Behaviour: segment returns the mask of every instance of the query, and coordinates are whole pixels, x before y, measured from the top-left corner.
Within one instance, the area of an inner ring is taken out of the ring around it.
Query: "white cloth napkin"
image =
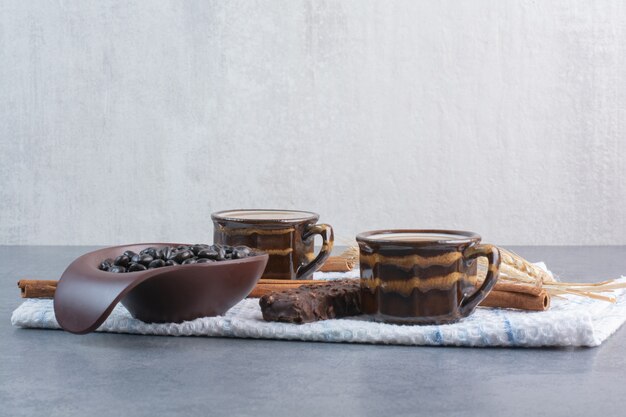
[[[562,298],[553,298],[551,308],[544,312],[527,312],[504,309],[478,308],[473,315],[457,323],[446,325],[406,326],[371,322],[357,317],[331,320],[299,325],[283,323],[265,322],[262,317],[258,299],[244,299],[222,316],[201,318],[183,323],[151,324],[134,319],[121,304],[117,305],[110,316],[97,331],[104,332],[154,335],[223,337],[357,343],[442,346],[446,345],[479,347],[492,346],[517,347],[566,346],[598,346],[619,328],[626,320],[626,290],[622,289],[615,292],[618,301],[614,304],[602,301],[573,296]],[[60,329],[54,314],[52,300],[38,299],[28,299],[13,312],[11,320],[14,326],[30,328]],[[358,271],[352,271],[346,274],[332,273],[316,274],[316,278],[332,279],[358,276]],[[626,276],[618,280],[626,282]]]

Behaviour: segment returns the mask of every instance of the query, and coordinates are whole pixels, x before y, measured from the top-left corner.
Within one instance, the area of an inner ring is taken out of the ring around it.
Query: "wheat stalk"
[[[351,263],[352,264],[357,264],[359,260],[359,251],[358,247],[354,246],[350,246],[350,247],[340,254],[339,257],[341,257],[345,259]]]
[[[618,289],[626,288],[626,282],[615,282],[615,280],[610,280],[594,283],[578,283],[557,281],[552,275],[513,252],[503,248],[499,248],[501,254],[500,281],[505,281],[522,285],[530,285],[540,287],[544,289],[552,296],[560,296],[568,294],[606,301],[616,303],[616,297],[611,295],[605,295],[605,293],[612,293]],[[488,264],[486,258],[480,258],[478,264],[478,279],[484,278],[486,274]]]

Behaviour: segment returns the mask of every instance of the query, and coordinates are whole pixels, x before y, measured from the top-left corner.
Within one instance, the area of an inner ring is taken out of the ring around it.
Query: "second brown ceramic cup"
[[[325,224],[317,224],[320,215],[311,212],[290,210],[256,209],[240,209],[216,212],[211,215],[214,225],[214,243],[234,245],[243,245],[263,251],[269,255],[269,259],[263,275],[264,279],[305,279],[322,266],[331,253],[334,239],[332,226]],[[314,255],[314,235],[320,235],[322,239],[322,247],[318,254]]]
[[[452,323],[470,315],[476,307],[487,295],[495,283],[499,274],[500,254],[495,246],[480,243],[480,235],[471,232],[442,230],[404,230],[380,230],[361,233],[356,237],[360,250],[361,296],[363,313],[378,321],[406,324],[441,324]],[[485,256],[489,262],[488,272],[481,286],[476,289],[476,258]]]

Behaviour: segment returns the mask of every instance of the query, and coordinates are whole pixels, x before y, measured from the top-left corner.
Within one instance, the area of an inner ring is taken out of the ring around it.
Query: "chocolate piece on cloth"
[[[270,293],[261,297],[259,302],[264,320],[270,321],[300,324],[329,319],[352,316],[360,314],[360,280],[346,279],[345,280],[331,281],[323,285],[304,285],[294,289]]]

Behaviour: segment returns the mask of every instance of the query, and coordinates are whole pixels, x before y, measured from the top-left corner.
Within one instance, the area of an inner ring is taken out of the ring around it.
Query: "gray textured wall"
[[[351,237],[358,231],[382,227],[448,227],[475,230],[491,241],[503,244],[626,244],[626,79],[626,7],[624,1],[366,1],[94,2],[72,1],[29,2],[4,0],[0,4],[0,244],[102,244],[155,240],[206,241],[211,239],[210,211],[241,207],[276,207],[308,209],[320,212],[341,237]]]

